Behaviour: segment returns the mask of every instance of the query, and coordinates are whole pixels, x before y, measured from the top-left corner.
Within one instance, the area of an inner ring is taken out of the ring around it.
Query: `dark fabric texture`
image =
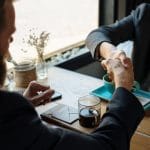
[[[4,8],[3,7],[5,2],[5,0],[0,0],[0,9]],[[0,10],[0,11],[1,11],[2,10]]]
[[[144,111],[143,108],[135,96],[130,93],[130,92],[123,88],[118,88],[115,93],[106,113],[103,117],[99,127],[98,127],[96,131],[91,134],[81,134],[67,130],[59,128],[55,128],[47,127],[42,123],[37,114],[33,106],[24,98],[22,96],[15,93],[11,93],[0,91],[0,149],[3,150],[53,150],[60,150],[64,149],[69,150],[84,150],[82,149],[91,150],[113,150],[111,149],[120,150],[128,150],[130,143],[130,139],[144,115]]]
[[[150,3],[150,1],[148,0],[126,0],[126,15],[129,15],[133,9],[137,9],[135,8],[142,3]]]
[[[150,82],[150,78],[149,80],[148,77],[150,73],[150,4],[148,4],[144,3],[144,4],[139,5],[139,7],[128,16],[119,21],[114,24],[106,26],[103,26],[91,32],[88,36],[86,40],[86,44],[89,49],[92,55],[96,60],[95,51],[99,49],[100,44],[103,42],[109,42],[117,46],[119,44],[126,41],[130,40],[134,41],[134,47],[132,57],[135,76],[135,80],[139,81],[142,85],[144,82],[149,81]],[[150,89],[150,83],[148,83],[147,82],[147,87],[148,85]]]

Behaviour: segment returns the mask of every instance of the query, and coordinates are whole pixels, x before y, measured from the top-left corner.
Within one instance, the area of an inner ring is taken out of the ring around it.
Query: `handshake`
[[[133,66],[130,58],[126,57],[125,53],[121,51],[118,52],[114,54],[112,58],[108,58],[108,59],[102,61],[101,63],[104,69],[107,70],[107,73],[110,80],[114,83],[115,87],[115,88],[122,87],[123,87],[130,91],[131,90],[134,83],[134,79]]]
[[[115,56],[102,61],[102,65],[107,72],[109,76],[109,79],[114,83],[115,87],[115,88],[122,87],[123,87],[130,91],[132,88],[134,81],[133,67],[132,64],[131,60],[127,57],[126,56],[124,52],[122,52],[118,51],[120,52],[115,52]],[[51,101],[51,98],[54,92],[55,91],[48,86],[45,86],[40,84],[35,81],[31,81],[24,93],[22,94],[35,106],[39,106],[37,105],[45,104]]]

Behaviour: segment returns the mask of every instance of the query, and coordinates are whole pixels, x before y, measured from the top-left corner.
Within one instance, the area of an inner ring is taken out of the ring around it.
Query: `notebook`
[[[66,123],[71,124],[75,122],[77,119],[78,121],[78,110],[75,108],[67,105],[61,104],[57,104],[56,106],[50,109],[42,114],[41,113],[41,117],[45,119],[49,119],[49,120],[57,122],[57,120],[60,121],[62,121]]]

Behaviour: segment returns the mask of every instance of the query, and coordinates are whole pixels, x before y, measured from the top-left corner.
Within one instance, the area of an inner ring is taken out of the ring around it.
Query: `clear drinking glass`
[[[101,111],[101,105],[100,101],[101,102],[99,98],[95,96],[91,95],[88,95],[81,97],[78,99],[78,103],[79,117],[79,121],[80,125],[86,127],[90,128],[98,126],[100,121]]]

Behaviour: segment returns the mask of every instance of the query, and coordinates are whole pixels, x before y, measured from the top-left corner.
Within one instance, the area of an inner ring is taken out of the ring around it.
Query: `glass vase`
[[[39,80],[43,80],[48,78],[48,71],[47,64],[43,56],[42,54],[42,56],[38,56],[37,64],[36,68],[37,72],[37,79]]]

